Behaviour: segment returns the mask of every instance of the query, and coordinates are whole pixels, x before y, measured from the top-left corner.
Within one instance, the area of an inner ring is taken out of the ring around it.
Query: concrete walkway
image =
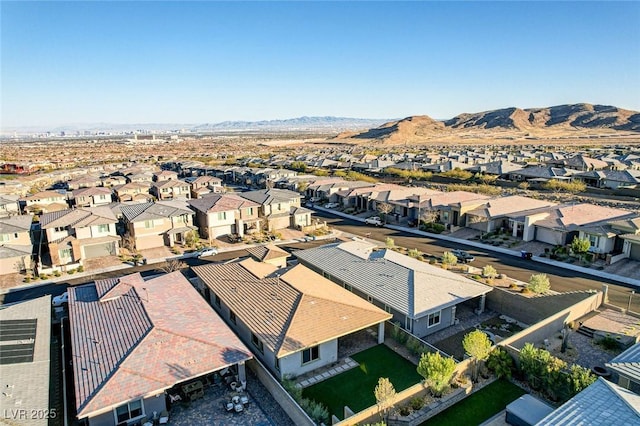
[[[340,374],[351,369],[355,368],[360,364],[348,357],[339,361],[338,365],[323,369],[318,370],[314,370],[314,374],[310,376],[301,376],[296,379],[296,387],[301,388],[305,388]]]

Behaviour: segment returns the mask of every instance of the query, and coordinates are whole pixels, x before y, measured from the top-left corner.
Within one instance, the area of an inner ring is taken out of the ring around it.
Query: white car
[[[365,219],[365,223],[369,225],[380,226],[384,225],[383,224],[379,217],[375,216],[373,216]]]
[[[327,203],[322,207],[329,209],[337,208],[340,205],[337,203]]]
[[[55,307],[59,307],[65,305],[63,304],[68,304],[68,292],[65,292],[60,295],[56,296],[52,298],[52,306]]]
[[[194,251],[185,253],[183,255],[184,258],[197,258],[211,256],[218,254],[218,252],[217,248],[213,247],[205,247]]]

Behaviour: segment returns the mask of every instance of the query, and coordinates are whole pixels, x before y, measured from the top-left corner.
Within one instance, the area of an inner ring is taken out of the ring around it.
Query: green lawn
[[[321,402],[328,407],[330,413],[341,419],[343,418],[343,406],[349,406],[352,411],[357,412],[376,404],[374,390],[380,377],[388,377],[398,392],[405,389],[419,382],[423,378],[416,372],[416,366],[391,350],[386,346],[381,344],[350,357],[361,365],[356,368],[352,369],[303,390],[303,396]]]
[[[526,393],[521,388],[505,380],[501,379],[496,381],[477,392],[474,393],[458,403],[450,407],[441,413],[422,424],[426,426],[448,426],[471,425],[477,425],[487,420],[504,409],[510,403]]]

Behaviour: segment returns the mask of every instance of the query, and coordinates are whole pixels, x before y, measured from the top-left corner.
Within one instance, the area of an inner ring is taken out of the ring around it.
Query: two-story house
[[[172,247],[176,244],[184,244],[188,233],[198,230],[193,224],[193,211],[188,208],[185,202],[179,201],[166,201],[168,202],[142,203],[131,205],[122,205],[120,209],[123,217],[128,234],[134,239],[136,249],[141,250],[166,246]]]
[[[150,182],[131,182],[120,186],[114,187],[114,192],[118,201],[121,202],[128,202],[132,201],[137,202],[149,202],[153,201],[153,196],[149,192],[150,186]]]
[[[75,207],[92,207],[106,205],[112,202],[112,191],[110,188],[102,187],[90,187],[88,188],[83,188],[73,191],[71,196]]]
[[[120,238],[116,233],[117,218],[110,208],[105,206],[89,208],[81,208],[48,213],[41,215],[40,224],[46,238],[45,244],[48,250],[44,251],[41,261],[43,265],[51,266],[54,270],[59,269],[64,270],[82,265],[84,260],[105,256],[117,256],[120,245]],[[49,257],[47,260],[46,253]]]
[[[259,209],[262,206],[258,203],[234,194],[208,194],[200,198],[189,201],[189,206],[194,210],[196,218],[196,223],[203,238],[207,238],[210,241],[220,236],[230,234],[238,234],[242,237],[250,228],[260,229]]]
[[[154,173],[152,178],[153,182],[162,182],[172,180],[178,180],[178,173],[174,171],[166,170],[162,170]]]
[[[50,212],[62,210],[69,208],[66,194],[50,190],[38,192],[30,196],[25,197],[21,200],[24,205],[23,210],[26,212],[32,212],[36,213],[43,212]]]
[[[31,269],[32,242],[30,236],[30,232],[33,216],[31,215],[15,215],[13,216],[0,218],[0,275],[22,272]]]
[[[311,225],[311,211],[301,207],[301,196],[299,193],[287,190],[277,189],[265,189],[263,190],[251,191],[239,194],[244,198],[260,204],[260,217],[264,218],[267,222],[267,227],[270,231],[292,227],[302,227]]]
[[[0,197],[0,217],[4,217],[14,215],[20,215],[19,201],[18,201],[20,197],[18,195],[8,194],[2,194]]]
[[[188,183],[180,180],[166,180],[168,181],[156,182],[150,187],[150,193],[156,197],[158,201],[177,199],[191,199],[191,188]]]
[[[200,198],[204,195],[210,193],[220,193],[224,192],[224,188],[222,185],[222,179],[212,176],[200,176],[196,177],[187,178],[184,180],[191,185],[191,198],[195,199]]]

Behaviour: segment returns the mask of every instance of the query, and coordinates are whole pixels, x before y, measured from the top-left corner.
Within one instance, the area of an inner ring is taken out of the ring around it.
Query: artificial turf
[[[496,381],[476,392],[432,418],[422,424],[424,426],[449,426],[472,425],[478,425],[505,409],[507,405],[518,398],[526,392],[521,388],[505,380],[501,379]]]
[[[417,373],[415,365],[384,345],[381,344],[352,356],[353,360],[359,363],[357,367],[312,386],[303,389],[303,397],[312,399],[322,403],[328,408],[330,413],[341,419],[343,418],[343,407],[348,406],[353,412],[357,412],[376,404],[374,390],[380,377],[389,378],[397,393],[419,382],[423,378]]]

